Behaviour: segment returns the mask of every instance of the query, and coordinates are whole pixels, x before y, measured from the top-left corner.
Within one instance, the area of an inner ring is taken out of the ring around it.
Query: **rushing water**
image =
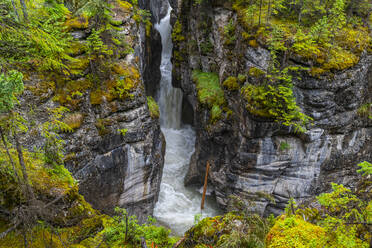
[[[200,214],[201,195],[200,190],[192,187],[186,188],[183,183],[188,167],[191,156],[194,151],[195,141],[195,133],[191,126],[181,126],[182,90],[172,87],[172,66],[171,59],[173,47],[171,37],[171,31],[170,18],[171,8],[169,7],[167,16],[162,19],[160,23],[155,25],[155,27],[161,35],[163,48],[162,53],[160,91],[158,97],[158,101],[161,115],[160,119],[161,127],[166,139],[166,147],[165,162],[159,199],[154,211],[154,215],[162,224],[171,228],[174,234],[181,235],[190,227],[194,224],[194,219],[195,215]],[[205,208],[202,213],[203,217],[216,215],[218,213],[217,208],[211,199],[207,198]]]

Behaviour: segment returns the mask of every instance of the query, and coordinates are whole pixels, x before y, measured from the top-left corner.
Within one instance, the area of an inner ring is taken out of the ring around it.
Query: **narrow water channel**
[[[182,90],[172,87],[172,65],[171,60],[173,44],[172,46],[170,18],[171,9],[169,5],[168,14],[155,27],[161,35],[163,48],[162,53],[160,91],[158,95],[158,100],[160,111],[160,119],[161,127],[166,139],[166,147],[165,162],[159,199],[154,211],[154,215],[160,223],[170,228],[177,235],[181,235],[194,224],[194,219],[195,215],[200,214],[201,194],[199,189],[191,187],[186,188],[183,182],[188,169],[189,162],[195,146],[195,132],[191,126],[184,126],[181,122],[182,96]],[[202,213],[202,217],[213,216],[218,215],[218,209],[213,200],[207,197],[206,206]]]

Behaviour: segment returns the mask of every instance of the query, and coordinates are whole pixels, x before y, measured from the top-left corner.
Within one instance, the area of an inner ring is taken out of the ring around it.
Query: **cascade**
[[[217,205],[207,196],[205,208],[202,213],[200,209],[201,199],[201,194],[200,189],[193,187],[186,188],[183,182],[187,171],[191,156],[193,154],[195,145],[195,132],[191,126],[181,126],[182,99],[183,95],[182,90],[172,87],[172,66],[171,59],[173,46],[171,36],[170,14],[172,10],[168,3],[168,14],[154,27],[159,31],[162,41],[162,57],[160,69],[161,73],[160,91],[157,98],[160,110],[160,120],[161,128],[166,140],[166,148],[165,161],[159,199],[154,210],[154,215],[160,223],[170,228],[177,235],[181,235],[194,224],[194,218],[198,213],[203,215],[200,217],[214,216],[218,214]]]

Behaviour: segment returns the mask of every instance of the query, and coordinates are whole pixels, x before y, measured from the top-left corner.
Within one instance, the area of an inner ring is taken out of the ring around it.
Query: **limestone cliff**
[[[313,119],[312,124],[307,126],[307,131],[303,133],[295,132],[292,128],[281,125],[271,119],[258,116],[247,110],[247,102],[240,90],[223,87],[222,83],[230,76],[243,75],[240,88],[260,76],[253,72],[267,71],[271,60],[270,52],[264,41],[256,41],[248,42],[241,37],[242,28],[236,24],[234,42],[226,42],[226,28],[232,23],[237,23],[239,18],[229,2],[219,1],[204,1],[200,4],[185,0],[178,2],[177,15],[178,21],[175,25],[174,38],[175,43],[173,84],[183,90],[186,95],[185,106],[183,116],[188,117],[196,129],[196,149],[191,162],[189,172],[185,179],[185,184],[201,184],[204,177],[206,162],[210,161],[212,165],[209,185],[213,186],[218,204],[224,209],[228,208],[230,195],[236,195],[245,200],[253,200],[262,213],[279,213],[285,206],[289,198],[293,197],[299,201],[307,199],[318,193],[329,189],[329,182],[335,182],[353,186],[355,173],[355,165],[363,160],[372,160],[372,121],[357,110],[364,104],[372,101],[372,55],[364,51],[359,62],[353,67],[324,76],[313,76],[307,72],[300,73],[300,77],[293,80],[293,90],[296,101],[304,113]],[[191,74],[196,70],[207,72],[215,72],[218,76],[226,104],[223,110],[223,117],[214,122],[212,110],[198,100],[198,91]],[[292,65],[311,66],[311,62],[302,59],[292,54],[286,62]],[[268,193],[274,195],[275,203],[270,202],[259,194]]]
[[[114,18],[111,22],[115,29],[124,46],[110,46],[107,42],[109,33],[102,34],[104,43],[112,50],[114,55],[106,56],[104,63],[89,62],[87,53],[84,47],[95,28],[88,21],[71,25],[70,31],[76,48],[72,56],[79,61],[69,77],[61,76],[56,71],[44,76],[31,72],[25,81],[26,90],[21,98],[22,110],[29,123],[34,123],[34,128],[24,139],[23,143],[30,149],[43,147],[43,139],[40,139],[40,131],[37,127],[48,119],[47,111],[62,105],[69,109],[63,120],[73,128],[71,132],[61,133],[61,137],[65,140],[65,165],[79,182],[79,191],[93,207],[111,215],[116,206],[126,208],[130,214],[136,214],[141,221],[151,215],[158,197],[164,160],[165,141],[161,132],[158,119],[151,117],[147,103],[144,83],[160,80],[159,65],[151,65],[151,37],[157,36],[151,25],[134,19],[138,8],[147,6],[132,6],[126,1],[111,1],[113,8],[110,14]],[[126,80],[122,89],[119,84],[120,80]],[[27,114],[32,111],[32,115]]]

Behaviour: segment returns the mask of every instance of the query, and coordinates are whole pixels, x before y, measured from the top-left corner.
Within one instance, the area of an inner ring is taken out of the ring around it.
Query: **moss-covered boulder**
[[[259,216],[254,214],[246,215],[242,215],[231,213],[229,213],[223,216],[218,216],[211,218],[206,218],[202,220],[192,228],[186,232],[184,239],[178,247],[184,248],[199,247],[223,247],[236,248],[240,247],[255,248],[265,247],[264,241],[267,230],[267,222]]]

